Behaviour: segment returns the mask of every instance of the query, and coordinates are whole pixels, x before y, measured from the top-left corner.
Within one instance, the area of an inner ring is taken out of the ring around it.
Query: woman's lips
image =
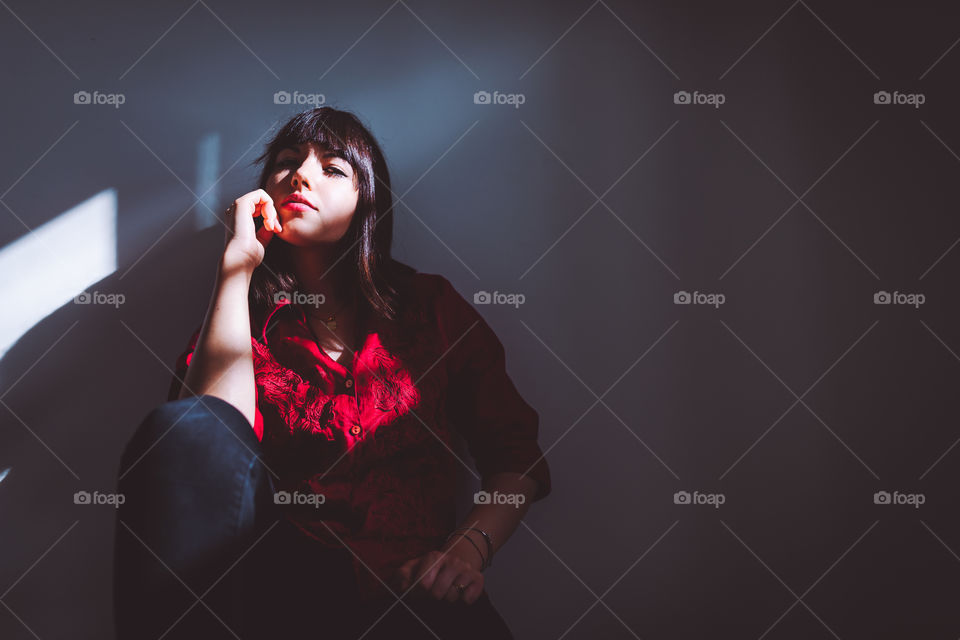
[[[292,211],[303,212],[308,211],[313,208],[303,203],[294,201],[283,203],[280,208],[286,208]]]

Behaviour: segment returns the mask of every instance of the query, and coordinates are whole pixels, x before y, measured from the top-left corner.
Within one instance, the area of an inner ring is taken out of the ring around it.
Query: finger
[[[416,566],[418,562],[418,559],[412,559],[400,566],[396,571],[394,575],[397,586],[404,591],[408,589],[412,580],[413,570]]]
[[[261,216],[263,220],[262,228],[265,228],[272,232],[276,230],[273,224],[273,219],[269,215],[265,208],[265,202],[260,201],[256,205],[256,210],[253,217]]]
[[[277,212],[272,199],[268,199],[267,203],[265,206],[273,223],[276,232],[282,232],[282,226],[280,223],[278,212]]]
[[[415,581],[422,586],[425,590],[429,590],[432,586],[445,560],[442,556],[434,552],[425,556]]]
[[[462,597],[463,601],[467,604],[473,604],[480,596],[482,594],[484,585],[482,580],[476,580],[469,584]]]
[[[459,576],[461,572],[459,568],[448,564],[438,575],[430,591],[431,595],[438,600],[444,598],[452,587],[455,579]]]
[[[263,226],[268,229],[272,230],[271,225],[271,221],[264,209],[265,203],[262,199],[257,199],[254,203],[253,217],[263,217]]]
[[[266,248],[275,234],[274,232],[268,229],[264,226],[257,230],[256,235],[257,240]]]
[[[256,215],[261,215],[264,220],[264,226],[268,227],[271,231],[278,232],[282,230],[279,222],[279,218],[272,199],[264,190],[257,190]]]
[[[229,242],[230,240],[235,234],[234,230],[235,226],[234,218],[235,214],[235,206],[232,204],[224,211],[223,218],[225,229],[224,239],[225,237],[225,243]]]
[[[459,600],[471,605],[480,595],[483,591],[484,585],[484,576],[480,572],[473,570],[468,570],[465,575],[461,575],[453,585],[460,584],[466,587],[462,590],[458,590]]]
[[[252,202],[245,196],[234,201],[232,208],[232,213],[228,215],[227,223],[231,230],[233,237],[244,239],[253,237],[255,232],[255,225],[253,220],[255,208]]]
[[[457,585],[467,585],[471,583],[471,578],[465,571],[457,575],[452,582],[444,598],[448,603],[454,603],[459,600],[466,591],[461,592],[461,590],[457,588]]]
[[[452,584],[443,598],[447,602],[452,604],[456,602],[460,597],[460,593],[454,584]]]
[[[422,570],[429,566],[422,557],[416,559],[416,561],[412,563],[405,584],[405,589],[409,590],[419,585],[420,575]]]

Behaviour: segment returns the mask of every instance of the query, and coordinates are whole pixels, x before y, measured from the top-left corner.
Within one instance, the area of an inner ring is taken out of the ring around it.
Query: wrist
[[[244,282],[248,285],[250,284],[255,267],[251,265],[245,260],[239,260],[232,258],[229,254],[225,253],[219,260],[217,274],[218,278],[221,282],[228,281]]]
[[[471,532],[467,532],[459,531],[452,534],[442,546],[441,551],[450,555],[453,555],[465,561],[474,569],[482,572],[487,565],[487,560],[482,550],[483,540],[476,541],[471,537]]]

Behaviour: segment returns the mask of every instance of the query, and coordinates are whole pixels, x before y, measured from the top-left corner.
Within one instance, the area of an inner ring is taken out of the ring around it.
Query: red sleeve
[[[506,370],[505,351],[501,341],[476,309],[458,293],[446,278],[439,276],[441,290],[437,304],[438,317],[445,344],[447,368],[449,375],[447,414],[452,424],[464,438],[481,476],[485,481],[492,474],[505,471],[523,473],[537,482],[538,489],[532,501],[545,497],[552,491],[549,467],[537,441],[539,422],[538,412],[522,398]]]
[[[202,326],[194,332],[186,348],[177,359],[175,365],[175,372],[169,388],[167,401],[177,400],[181,388],[201,331]],[[257,438],[262,441],[263,433],[263,418],[259,408],[259,399],[255,399],[255,420],[253,428]],[[251,340],[255,342],[255,338],[251,337]]]

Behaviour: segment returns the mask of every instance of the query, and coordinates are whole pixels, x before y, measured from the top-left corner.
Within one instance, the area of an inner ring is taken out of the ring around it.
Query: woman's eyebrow
[[[343,152],[336,150],[328,150],[322,154],[320,158],[335,158],[342,161],[343,166],[348,172],[352,173],[352,167],[348,159]]]
[[[342,160],[347,161],[347,159],[344,153],[340,151],[336,150],[327,150],[320,156],[323,158],[333,157],[338,158]]]
[[[337,158],[349,164],[349,160],[343,152],[339,150],[326,149],[320,156],[322,158]],[[280,149],[277,153],[278,157],[283,151],[292,151],[299,154],[301,150],[300,147],[303,145],[297,145],[289,144],[280,148]]]

